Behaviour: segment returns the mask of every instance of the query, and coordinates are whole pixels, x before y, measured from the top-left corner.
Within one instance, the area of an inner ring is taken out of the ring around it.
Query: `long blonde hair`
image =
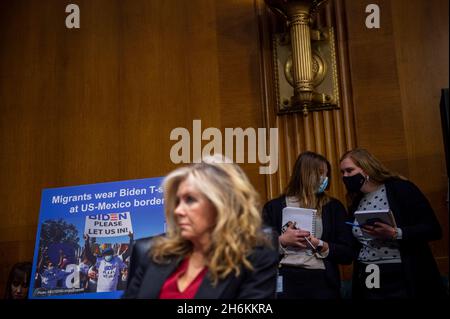
[[[285,192],[286,196],[294,197],[299,203],[301,207],[317,209],[317,212],[320,216],[322,212],[322,207],[330,201],[330,197],[325,192],[320,194],[317,193],[324,164],[328,169],[327,175],[330,185],[331,171],[331,166],[327,159],[321,155],[307,150],[299,155],[294,165],[293,172]]]
[[[193,248],[191,242],[181,237],[174,213],[177,203],[176,193],[180,184],[188,178],[195,188],[207,198],[213,205],[217,212],[216,221],[211,234],[211,241],[206,255],[207,265],[214,285],[233,271],[238,276],[242,265],[249,269],[253,268],[247,257],[254,246],[268,242],[262,231],[262,220],[258,207],[258,195],[245,174],[235,163],[218,163],[206,158],[202,163],[194,164],[177,169],[169,174],[164,180],[163,184],[165,203],[165,213],[167,225],[167,232],[165,236],[157,237],[151,251],[151,256],[156,263],[165,263],[169,258],[186,256],[191,253]]]

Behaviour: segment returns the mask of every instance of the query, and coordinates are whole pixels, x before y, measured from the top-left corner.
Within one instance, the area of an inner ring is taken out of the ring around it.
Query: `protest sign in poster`
[[[163,204],[162,177],[144,179],[47,189],[43,189],[30,286],[29,297],[34,299],[49,298],[119,298],[122,294],[126,284],[132,240],[160,234],[165,231],[165,225]]]

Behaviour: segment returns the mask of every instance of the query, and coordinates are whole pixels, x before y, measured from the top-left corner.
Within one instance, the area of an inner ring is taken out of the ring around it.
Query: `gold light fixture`
[[[284,20],[288,28],[287,32],[273,34],[274,66],[275,81],[277,93],[277,110],[278,114],[301,112],[306,115],[311,111],[339,108],[339,92],[333,27],[328,27],[317,29],[312,29],[312,22],[317,12],[327,0],[265,0],[266,4]]]

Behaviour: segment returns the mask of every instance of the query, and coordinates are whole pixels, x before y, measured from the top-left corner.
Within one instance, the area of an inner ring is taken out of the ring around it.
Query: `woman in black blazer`
[[[267,248],[257,247],[248,259],[254,267],[254,270],[242,269],[241,275],[230,274],[226,278],[219,280],[216,286],[207,277],[203,280],[195,296],[195,299],[265,299],[274,298],[276,267],[276,256],[273,250]],[[149,259],[147,250],[147,254],[141,255],[141,259],[134,259],[137,264],[134,272],[130,274],[128,287],[122,298],[128,299],[132,298],[143,299],[155,299],[159,298],[160,289],[164,282],[180,263],[179,259],[175,258],[169,261],[167,265],[158,264]],[[149,243],[141,243],[146,246]],[[136,246],[140,245],[139,240]]]
[[[392,226],[376,221],[373,226],[353,227],[353,233],[355,240],[355,257],[353,279],[353,297],[367,299],[403,298],[418,297],[432,298],[444,296],[445,292],[435,260],[428,245],[428,241],[440,239],[442,235],[441,228],[427,199],[413,183],[391,172],[377,159],[365,149],[354,149],[343,155],[341,159],[340,166],[344,184],[347,188],[351,215],[356,211],[388,209],[392,211],[396,224]],[[372,275],[372,271],[366,273],[366,267],[372,263],[378,266],[380,283],[378,288],[369,288],[366,284],[366,277]]]
[[[336,299],[340,298],[340,281],[339,264],[350,264],[352,260],[352,237],[349,227],[345,224],[347,220],[345,207],[336,199],[329,197],[325,192],[330,176],[330,163],[322,156],[312,152],[305,152],[300,154],[294,166],[293,172],[285,193],[279,197],[266,203],[263,210],[264,222],[276,230],[279,240],[281,257],[280,261],[279,280],[282,289],[278,293],[278,298]],[[287,206],[317,209],[316,217],[315,236],[303,230],[296,229],[292,226],[282,227],[282,210]],[[315,248],[310,248],[305,236]],[[297,248],[293,253],[291,248]]]
[[[211,157],[200,163],[177,169],[166,177],[163,184],[165,200],[167,231],[165,235],[144,240],[140,246],[149,247],[148,254],[142,254],[142,247],[133,247],[137,255],[131,257],[134,266],[124,298],[159,298],[163,299],[218,298],[273,298],[275,294],[277,263],[277,255],[263,231],[260,213],[256,206],[256,192],[241,169],[237,165],[229,163],[217,163],[223,158]]]

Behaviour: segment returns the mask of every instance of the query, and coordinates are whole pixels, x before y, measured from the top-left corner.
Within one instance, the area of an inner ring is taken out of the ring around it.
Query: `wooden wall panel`
[[[351,76],[353,92],[357,145],[363,147],[370,147],[371,152],[378,154],[383,162],[392,169],[398,171],[406,176],[409,174],[408,166],[401,160],[405,158],[406,148],[406,137],[404,133],[402,102],[399,94],[400,90],[397,71],[397,61],[395,55],[395,47],[390,6],[390,0],[376,2],[380,7],[383,23],[381,29],[367,29],[365,23],[366,14],[365,9],[369,1],[346,1],[346,7]]]
[[[220,87],[219,100],[220,109],[219,113],[222,132],[227,128],[263,128],[262,119],[261,81],[262,75],[260,69],[260,50],[258,38],[258,21],[255,11],[255,5],[254,0],[230,0],[228,1],[214,1],[217,19],[217,50],[218,70],[218,82]],[[247,163],[248,155],[247,148],[244,153],[246,163],[240,164],[246,171],[251,181],[261,196],[261,201],[265,201],[266,195],[265,176],[259,173],[259,166],[264,164],[257,164]]]
[[[431,243],[434,253],[443,263],[442,268],[448,272],[448,248],[449,236],[448,227],[449,223],[448,206],[448,181],[445,162],[439,106],[440,94],[440,88],[449,87],[449,30],[448,1],[412,1],[396,0],[391,3],[394,30],[394,36],[396,45],[395,49],[402,105],[407,154],[409,169],[409,178],[417,183],[432,203],[441,224],[444,228],[444,235],[443,240]]]

